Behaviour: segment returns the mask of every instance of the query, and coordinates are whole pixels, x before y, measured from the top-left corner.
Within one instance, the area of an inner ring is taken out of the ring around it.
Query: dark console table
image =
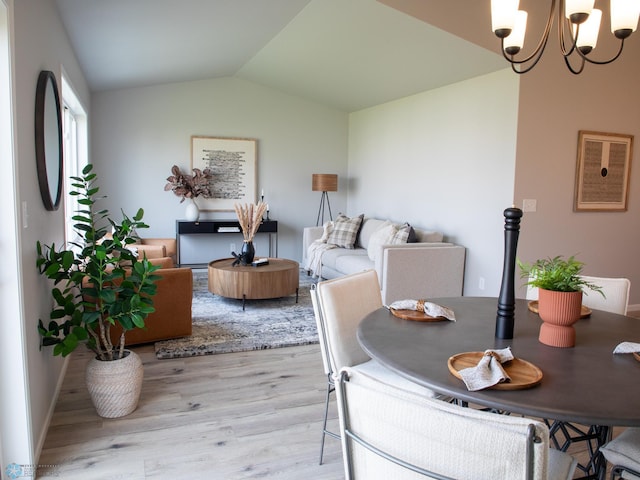
[[[181,237],[188,235],[196,235],[201,236],[210,235],[234,235],[239,238],[237,248],[238,252],[240,250],[242,241],[242,232],[238,220],[208,220],[190,221],[176,220],[177,264],[182,266],[181,257]],[[273,220],[264,220],[261,224],[258,230],[257,234],[268,234],[268,241],[269,257],[278,257],[277,240],[278,222]],[[183,265],[195,266],[206,266],[208,262],[216,258],[209,258],[206,262],[202,262],[202,265],[189,263]],[[218,258],[228,257],[229,252],[223,252]]]

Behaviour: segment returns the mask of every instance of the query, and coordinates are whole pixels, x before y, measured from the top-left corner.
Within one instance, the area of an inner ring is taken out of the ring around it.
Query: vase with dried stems
[[[240,254],[236,256],[236,260],[233,264],[249,265],[253,262],[255,255],[255,249],[253,243],[253,239],[259,228],[262,222],[263,216],[267,208],[266,204],[260,201],[256,204],[235,204],[234,206],[240,225],[243,235],[243,245]]]

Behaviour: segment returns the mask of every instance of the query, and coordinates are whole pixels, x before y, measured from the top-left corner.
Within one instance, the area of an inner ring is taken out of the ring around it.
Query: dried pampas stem
[[[262,221],[262,218],[266,210],[267,206],[264,202],[259,202],[256,204],[234,204],[235,211],[239,221],[243,234],[244,241],[248,242],[252,241],[259,228]]]

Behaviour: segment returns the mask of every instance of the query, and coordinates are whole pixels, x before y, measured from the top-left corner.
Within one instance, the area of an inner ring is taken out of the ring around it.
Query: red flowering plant
[[[210,182],[213,175],[210,169],[201,170],[194,167],[192,175],[182,173],[179,167],[175,165],[171,169],[172,175],[167,178],[167,183],[164,188],[165,191],[173,191],[173,193],[181,198],[181,203],[187,198],[195,198],[201,196],[205,198],[210,198],[213,196],[211,191]]]

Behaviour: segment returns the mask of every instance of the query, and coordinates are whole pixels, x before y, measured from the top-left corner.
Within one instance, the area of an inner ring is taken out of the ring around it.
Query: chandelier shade
[[[544,30],[533,52],[527,56],[515,57],[522,52],[525,43],[528,13],[519,9],[519,0],[491,0],[492,29],[497,37],[501,39],[503,57],[509,61],[514,72],[521,74],[530,71],[538,62],[544,52],[554,20],[557,24],[559,44],[567,68],[575,75],[582,72],[586,63],[602,65],[614,62],[622,53],[625,39],[636,31],[640,14],[640,0],[610,0],[610,14],[611,32],[619,41],[618,51],[606,60],[595,59],[588,56],[596,47],[603,11],[594,8],[595,0],[551,0],[549,13]]]

